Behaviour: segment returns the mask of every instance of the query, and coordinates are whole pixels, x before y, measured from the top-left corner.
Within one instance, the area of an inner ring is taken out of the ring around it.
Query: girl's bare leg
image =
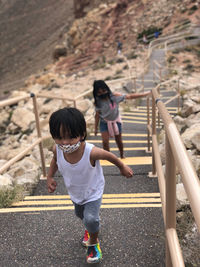
[[[122,158],[126,158],[124,156],[123,145],[121,133],[119,135],[115,135],[115,140],[120,152],[120,157]]]
[[[109,144],[109,133],[106,131],[101,133],[102,139],[103,149],[109,151],[110,151]]]

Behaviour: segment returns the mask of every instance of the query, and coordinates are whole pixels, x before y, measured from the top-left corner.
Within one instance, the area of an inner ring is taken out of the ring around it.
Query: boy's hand
[[[47,178],[47,185],[48,191],[49,193],[53,193],[55,190],[57,185],[56,181],[52,178]]]
[[[125,165],[123,165],[120,169],[121,174],[126,177],[129,178],[131,178],[133,176],[133,172],[131,168],[129,166]]]

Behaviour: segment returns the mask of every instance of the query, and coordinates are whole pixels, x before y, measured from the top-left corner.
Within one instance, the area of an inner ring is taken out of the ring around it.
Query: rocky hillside
[[[1,35],[0,58],[0,97],[7,98],[10,90],[18,89],[24,84],[24,80],[31,74],[36,74],[42,72],[48,63],[53,63],[52,56],[56,45],[61,45],[67,56],[56,63],[56,69],[68,74],[91,65],[101,63],[106,60],[112,59],[116,52],[116,45],[118,40],[122,42],[124,52],[131,52],[135,50],[138,45],[138,37],[144,31],[150,32],[154,29],[161,29],[163,33],[175,28],[173,26],[188,20],[195,22],[199,22],[199,1],[189,0],[161,0],[157,1],[149,0],[106,0],[102,1],[98,0],[91,1],[85,0],[78,1],[74,0],[48,0],[42,1],[38,0],[30,1],[22,0],[14,1],[0,0],[0,31]]]
[[[141,37],[143,32],[149,34],[153,33],[157,29],[164,34],[166,34],[176,29],[177,25],[182,25],[188,21],[196,23],[200,20],[200,16],[199,1],[187,0],[182,1],[162,0],[158,1],[148,0],[144,1],[140,0],[136,1],[130,0],[121,0],[117,1],[109,1],[109,4],[103,3],[97,8],[90,10],[84,17],[75,20],[71,28],[65,35],[64,42],[69,56],[60,60],[57,64],[57,69],[62,70],[66,73],[76,70],[78,68],[87,66],[93,64],[100,63],[106,59],[111,60],[116,54],[117,41],[123,42],[123,52],[126,53],[134,52],[138,47],[139,42],[138,38]]]
[[[67,31],[74,19],[73,6],[73,0],[47,0],[43,1],[37,0],[32,1],[22,0],[0,0],[0,36],[1,40],[0,45],[0,97],[4,96],[5,97],[10,90],[19,88],[27,77],[32,74],[43,70],[46,64],[52,62],[52,51],[54,47],[59,41],[62,36],[62,33]]]

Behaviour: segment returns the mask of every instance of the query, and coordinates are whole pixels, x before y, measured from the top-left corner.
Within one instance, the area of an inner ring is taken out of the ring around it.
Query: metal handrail
[[[189,158],[186,150],[176,126],[167,110],[165,105],[159,97],[158,89],[161,86],[159,85],[152,89],[152,127],[148,123],[148,132],[152,134],[152,175],[156,176],[157,174],[161,198],[163,215],[166,232],[167,241],[166,266],[184,266],[184,262],[176,230],[176,168],[177,166],[181,175],[183,183],[198,229],[200,230],[200,212],[199,208],[200,198],[200,182],[192,164]],[[157,140],[156,125],[156,106],[164,124],[166,135],[166,169],[164,174]],[[149,113],[147,117],[149,118]]]
[[[169,267],[174,266],[181,267],[185,266],[181,249],[176,229],[176,166],[181,174],[183,184],[198,228],[200,231],[200,212],[199,208],[200,200],[200,182],[188,155],[175,124],[169,114],[165,105],[172,101],[174,99],[178,97],[178,105],[179,107],[180,87],[180,82],[183,82],[179,77],[173,80],[177,80],[178,86],[177,94],[163,104],[160,98],[159,89],[161,85],[170,83],[172,80],[163,82],[162,81],[161,73],[154,72],[153,74],[160,78],[160,83],[156,87],[152,89],[152,118],[150,124],[150,110],[147,108],[147,119],[148,123],[147,128],[147,137],[152,136],[152,177],[157,175],[161,198],[162,206],[162,211],[164,220],[166,235],[166,266]],[[160,156],[156,130],[156,118],[157,110],[163,121],[166,134],[166,145],[165,156],[166,160],[165,173],[164,173]],[[173,38],[173,43],[176,39],[177,42],[186,37],[186,35],[176,35],[176,38]],[[167,51],[167,44],[171,42],[169,40],[165,42],[165,51]],[[187,37],[192,36],[198,36],[196,35],[187,33]],[[149,54],[157,45],[154,47],[150,47]]]
[[[85,96],[91,93],[92,91],[93,90],[89,90],[85,92],[74,98],[72,98],[47,94],[41,93],[36,94],[30,93],[32,94],[26,94],[23,96],[13,98],[1,101],[0,102],[0,108],[1,108],[15,104],[23,100],[27,100],[31,97],[33,100],[33,108],[35,116],[35,118],[37,133],[38,138],[30,145],[19,153],[18,155],[12,158],[0,167],[0,174],[4,173],[11,166],[15,163],[23,158],[32,150],[33,150],[36,145],[39,145],[40,154],[42,166],[43,179],[44,178],[46,177],[46,170],[44,153],[43,148],[43,141],[48,138],[51,137],[50,135],[42,137],[40,123],[37,104],[37,98],[40,97],[45,98],[58,99],[72,101],[74,105],[75,108],[76,106],[76,101],[80,98]],[[91,120],[92,114],[86,121],[86,122],[90,120]]]
[[[37,139],[33,142],[34,143],[28,146],[30,147],[28,147],[19,153],[19,154],[8,161],[2,166],[0,168],[0,174],[4,173],[4,172],[9,169],[8,168],[21,159],[25,156],[37,145],[43,141],[43,138],[39,138]]]
[[[167,52],[169,45],[172,44],[174,45],[176,43],[180,43],[181,40],[185,40],[185,38],[190,37],[194,37],[194,39],[198,39],[200,38],[198,34],[187,34],[189,35],[184,35],[179,37],[173,38],[170,39],[165,42],[165,51]]]
[[[175,185],[176,165],[177,165],[182,177],[183,183],[198,227],[200,230],[200,213],[199,209],[200,197],[200,183],[183,144],[179,133],[164,104],[159,97],[158,88],[165,83],[160,83],[158,86],[152,89],[152,127],[150,124],[150,117],[148,113],[148,120],[147,118],[148,125],[147,127],[149,136],[152,135],[152,174],[156,175],[157,173],[162,205],[162,209],[166,232],[167,243],[166,254],[166,265],[167,267],[172,265],[181,267],[184,266],[183,258],[176,230],[176,202],[175,204],[176,196],[176,183]],[[50,137],[50,135],[43,137],[41,136],[40,125],[37,107],[37,97],[43,97],[67,100],[72,101],[76,107],[76,102],[80,97],[84,97],[93,91],[89,90],[75,98],[68,98],[49,95],[39,94],[36,95],[32,94],[35,117],[38,136],[34,143],[10,160],[0,168],[0,174],[7,170],[11,165],[22,158],[32,150],[35,146],[39,144],[40,151],[43,170],[43,177],[46,177],[46,171],[42,143],[45,139]],[[156,130],[156,107],[157,107],[165,126],[166,132],[166,171],[164,175],[157,139]],[[0,103],[0,107],[8,106],[17,103],[22,100],[28,99],[31,95],[26,95],[24,96],[2,101]],[[146,108],[149,113],[149,108]],[[161,75],[159,75],[160,79],[161,81]],[[149,101],[149,97],[146,98]],[[149,107],[149,103],[148,103],[147,107]]]
[[[1,101],[0,102],[0,108],[4,108],[3,107],[12,105],[17,103],[23,100],[25,100],[31,97],[30,96],[29,94],[25,94],[24,96],[17,97]]]
[[[18,161],[28,154],[36,145],[39,145],[41,159],[42,165],[43,175],[45,178],[46,174],[45,160],[44,158],[43,145],[42,143],[43,139],[41,135],[40,125],[39,121],[39,117],[38,113],[36,96],[33,94],[26,94],[23,96],[14,98],[2,101],[0,101],[0,107],[10,106],[11,105],[16,104],[21,101],[24,100],[29,99],[31,96],[33,100],[33,106],[37,131],[38,138],[30,145],[16,156],[11,159],[1,166],[0,170],[0,174],[1,174],[7,170],[10,166]]]
[[[187,37],[195,37],[199,39],[199,35],[195,34],[192,34],[191,31],[191,29],[189,29],[190,32],[186,32],[173,35],[169,39],[165,41],[164,45],[165,49],[165,53],[167,53],[167,47],[171,41],[172,42],[175,43],[175,42],[180,43],[180,40],[182,40]],[[153,66],[153,79],[155,82],[155,75],[160,81],[160,85],[162,82],[162,71],[163,67],[155,60],[154,59]],[[169,103],[177,97],[178,97],[178,110],[180,107],[179,108],[180,98],[180,82],[184,83],[186,83],[179,78],[181,77],[176,78],[176,79],[178,83],[178,90],[177,95],[168,100],[166,103],[167,104]],[[151,53],[153,49],[157,47],[157,45],[152,46],[150,49]],[[156,65],[159,69],[159,73],[157,73],[155,66]],[[192,25],[191,28],[194,27],[196,27],[196,25]],[[165,81],[165,83],[167,83],[171,81],[171,80],[169,81]],[[159,39],[163,40],[166,38],[161,38]],[[152,42],[153,44],[153,41]]]

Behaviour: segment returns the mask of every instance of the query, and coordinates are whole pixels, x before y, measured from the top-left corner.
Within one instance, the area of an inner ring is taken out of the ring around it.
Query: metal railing
[[[157,48],[161,45],[163,46],[166,41],[173,39],[185,37],[191,34],[193,30],[196,26],[195,24],[190,24],[190,27],[186,27],[188,28],[184,31],[183,31],[176,33],[172,33],[170,36],[169,34],[165,36],[161,36],[158,38],[151,41],[149,45],[148,55],[148,59],[150,57],[153,50],[153,49]]]
[[[195,24],[190,24],[190,26],[186,31],[174,34],[167,37],[162,37],[156,40],[154,40],[150,43],[149,48],[148,56],[150,57],[152,51],[160,45],[164,45],[165,55],[166,57],[167,55],[168,50],[179,48],[183,48],[184,46],[196,44],[200,42],[200,35],[198,34],[193,34],[192,32],[195,28],[199,27]],[[174,78],[170,79],[172,80],[165,81],[164,82],[163,71],[165,69],[170,69],[167,67],[162,67],[164,66],[155,60],[153,62],[153,79],[154,85],[157,77],[157,83],[159,83],[163,85],[167,83],[169,83],[173,80],[174,81],[176,80],[177,84],[177,94],[167,101],[165,102],[165,106],[166,105],[177,98],[178,98],[178,112],[180,108],[180,83],[185,83],[180,77]],[[193,38],[193,40],[189,40],[189,42],[188,42],[184,40],[187,38]],[[158,91],[159,89],[161,87],[158,87]],[[185,41],[185,42],[184,43],[181,41]]]
[[[27,100],[31,97],[33,101],[33,111],[35,115],[35,120],[37,132],[37,139],[30,145],[16,156],[7,161],[7,162],[0,167],[0,174],[2,174],[9,169],[12,165],[26,156],[29,152],[33,150],[35,146],[39,145],[40,155],[42,167],[42,175],[45,180],[46,176],[46,170],[44,153],[43,146],[43,141],[48,138],[50,137],[50,135],[46,136],[42,136],[39,117],[37,101],[38,96],[39,97],[45,98],[58,99],[72,101],[74,107],[78,106],[77,105],[77,100],[80,98],[84,97],[92,92],[90,89],[74,98],[68,98],[60,96],[60,97],[55,95],[39,94],[39,93],[36,95],[32,93],[30,94],[26,94],[23,96],[13,98],[1,101],[0,102],[0,108],[1,108],[15,104],[23,100]],[[86,121],[86,122],[90,120],[91,118],[90,116]]]
[[[35,116],[35,120],[37,129],[37,133],[38,137],[36,141],[35,141],[27,148],[22,151],[16,156],[11,159],[1,166],[0,170],[0,174],[4,173],[5,171],[9,169],[9,167],[21,159],[25,156],[37,145],[39,145],[40,155],[41,156],[42,168],[43,176],[46,177],[46,172],[44,156],[43,149],[43,143],[42,145],[43,138],[41,137],[41,133],[39,119],[37,104],[36,96],[34,94],[28,95],[30,94],[26,94],[26,95],[19,97],[14,98],[6,100],[0,102],[0,108],[1,108],[15,104],[16,104],[22,100],[26,100],[32,97],[33,101],[33,108]]]
[[[200,211],[199,207],[200,201],[200,182],[185,148],[175,124],[169,114],[165,105],[161,100],[158,91],[159,85],[152,90],[152,125],[148,123],[148,135],[152,134],[152,175],[158,177],[158,180],[161,197],[163,217],[164,219],[166,236],[167,240],[166,247],[166,267],[175,266],[180,267],[185,266],[176,230],[176,167],[177,167],[181,175],[182,180],[198,229],[200,230]],[[156,108],[157,108],[163,122],[165,130],[165,138],[166,142],[165,155],[166,160],[165,173],[164,173],[161,160],[157,138],[156,123]],[[149,122],[149,113],[147,122]]]
[[[168,45],[164,43],[169,41],[169,40],[178,38],[178,39],[187,37],[191,35],[192,34],[191,32],[198,26],[195,24],[193,24],[189,22],[185,24],[181,23],[176,25],[175,28],[184,30],[185,31],[178,32],[177,33],[175,29],[167,32],[164,36],[163,33],[159,38],[153,39],[149,44],[147,54],[144,60],[144,70],[140,73],[138,75],[132,76],[130,74],[130,78],[134,80],[135,88],[135,90],[139,91],[143,89],[144,91],[144,74],[148,71],[149,67],[150,58],[154,49],[159,48],[157,47],[162,46],[165,48],[165,52],[167,52],[166,47]],[[159,62],[155,61],[153,63],[153,80],[155,83],[155,76],[160,79],[160,83],[161,82],[163,78],[162,76],[163,66],[161,66]],[[143,83],[142,84],[141,88],[137,89],[136,86],[137,82],[141,81]],[[157,73],[156,69],[156,65],[159,70],[159,74]],[[151,80],[146,80],[145,78],[145,81],[153,81]],[[139,80],[138,77],[142,77]],[[149,88],[147,89],[151,89],[153,88]]]
[[[50,136],[51,135],[46,136],[42,136],[40,123],[38,111],[37,98],[44,98],[61,100],[66,101],[70,101],[72,102],[72,106],[77,107],[77,100],[88,95],[92,93],[93,89],[90,89],[73,98],[67,97],[61,96],[63,95],[58,96],[56,95],[43,93],[33,94],[33,93],[5,100],[1,101],[0,102],[0,108],[3,108],[17,103],[23,100],[27,100],[31,97],[33,100],[33,111],[35,115],[35,120],[37,132],[37,138],[32,144],[22,151],[16,156],[7,161],[7,162],[0,167],[0,174],[2,174],[9,169],[12,165],[26,156],[30,151],[34,149],[35,146],[39,145],[40,154],[42,166],[42,175],[45,180],[46,174],[46,170],[44,153],[43,148],[43,142],[44,140],[49,138]],[[118,79],[107,81],[108,84],[117,82],[121,81],[130,80],[130,79],[134,81],[135,89],[136,92],[136,89],[137,78],[135,75],[127,78]],[[141,91],[140,90],[144,89],[144,84],[137,90]],[[86,122],[90,120],[92,116],[90,116],[87,120]],[[138,81],[140,81],[139,78]]]
[[[191,208],[196,223],[200,232],[200,211],[199,207],[200,203],[200,181],[188,155],[185,147],[181,139],[181,137],[165,105],[169,103],[176,98],[178,98],[178,110],[180,105],[180,85],[181,81],[180,77],[163,82],[162,75],[162,66],[157,62],[153,63],[158,66],[154,70],[153,78],[155,81],[155,76],[159,79],[160,83],[156,87],[152,89],[152,116],[150,120],[150,100],[148,96],[147,101],[147,139],[148,151],[150,151],[150,136],[152,136],[152,171],[151,176],[157,176],[160,191],[162,206],[162,210],[164,221],[166,237],[166,260],[165,262],[167,267],[181,267],[185,266],[179,240],[176,229],[176,167],[181,175],[182,180]],[[165,173],[164,173],[160,155],[156,125],[157,117],[162,119],[165,131],[165,156],[166,162],[165,169]],[[177,82],[177,94],[167,101],[165,103],[161,100],[159,91],[161,86],[170,82],[176,80]],[[187,36],[191,36],[188,34],[178,35],[172,39],[173,44],[179,42]],[[167,53],[167,45],[172,42],[168,39],[165,43],[165,50]],[[155,47],[151,46],[149,55],[154,48],[158,46],[156,43]],[[195,37],[200,38],[196,34]]]

